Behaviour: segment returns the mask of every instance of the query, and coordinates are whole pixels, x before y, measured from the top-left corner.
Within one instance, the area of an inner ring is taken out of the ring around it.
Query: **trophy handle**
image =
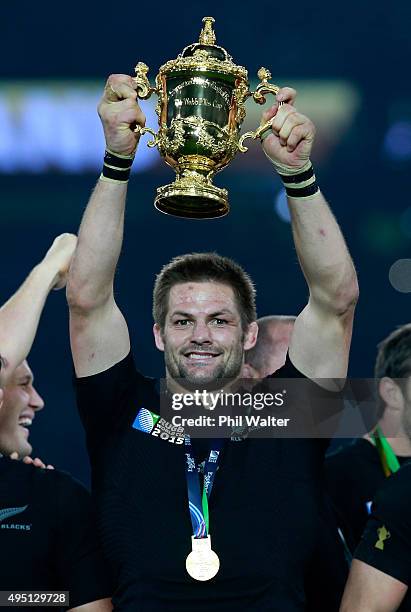
[[[158,92],[156,88],[151,86],[147,76],[149,69],[147,65],[142,62],[138,62],[135,68],[136,75],[133,79],[135,85],[138,98],[145,100],[149,99],[154,92]],[[151,148],[158,145],[158,135],[152,128],[137,126],[134,131],[137,134],[142,135],[146,133],[151,133],[154,137],[154,139],[147,142],[147,146]]]
[[[156,88],[151,86],[147,76],[149,69],[147,65],[140,61],[135,67],[135,71],[136,75],[133,79],[135,84],[138,98],[145,100],[149,99],[153,93],[157,91]]]
[[[271,79],[271,75],[270,71],[262,67],[258,72],[258,77],[261,81],[257,86],[255,91],[250,93],[256,103],[261,105],[266,103],[266,94],[271,93],[275,95],[279,92],[280,87],[274,84],[269,83],[268,80]],[[248,132],[242,135],[239,140],[238,146],[239,152],[245,152],[249,149],[243,145],[243,142],[248,138],[264,140],[263,139],[264,134],[270,130],[272,125],[272,119],[271,119],[253,132]],[[284,104],[281,101],[279,105]]]
[[[140,135],[141,136],[146,133],[151,133],[154,137],[154,139],[147,142],[147,146],[151,148],[159,145],[158,137],[159,135],[152,129],[148,127],[141,128],[143,127],[137,125],[134,131],[135,133]]]

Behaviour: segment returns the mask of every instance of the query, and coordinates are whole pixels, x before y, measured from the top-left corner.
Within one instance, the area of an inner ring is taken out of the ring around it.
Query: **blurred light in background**
[[[286,193],[285,189],[281,189],[281,191],[275,195],[275,210],[278,215],[282,221],[290,223],[291,221],[290,212],[288,207]]]
[[[391,255],[396,252],[399,253],[400,250],[408,247],[409,241],[402,230],[399,213],[395,211],[383,210],[376,210],[368,213],[367,217],[364,218],[362,223],[358,226],[368,250],[373,251],[381,255]]]
[[[400,221],[401,228],[403,232],[407,237],[411,238],[411,207],[410,207],[405,210],[401,216]]]
[[[406,161],[411,160],[411,121],[398,121],[391,125],[386,134],[383,143],[383,150],[387,157],[394,161]]]
[[[390,282],[394,289],[402,293],[411,293],[411,259],[398,259],[391,267],[389,273],[389,278]]]
[[[100,87],[93,85],[58,83],[37,85],[20,83],[1,86],[0,91],[0,173],[41,173],[51,171],[70,173],[97,172],[101,169],[104,140],[100,122],[96,110],[101,93]],[[134,164],[133,171],[140,171],[157,163],[159,158],[158,152],[145,146],[151,135],[142,136],[138,164]],[[157,117],[154,110],[155,100],[141,103],[147,118],[147,125],[157,126]]]
[[[52,172],[75,173],[95,172],[101,169],[104,146],[103,134],[96,110],[101,93],[101,85],[93,82],[19,82],[0,82],[0,173],[39,173]],[[360,103],[359,93],[353,85],[344,81],[299,81],[288,79],[298,91],[297,108],[312,118],[317,128],[316,160],[326,158],[352,124]],[[146,142],[152,137],[148,134],[142,137],[139,149],[138,163],[134,164],[133,171],[139,171],[161,163],[158,151],[147,147]],[[267,95],[267,102],[264,108],[249,100],[246,106],[247,114],[242,131],[254,130],[258,127],[262,111],[274,104],[274,98]],[[158,119],[154,109],[158,99],[154,95],[151,100],[140,102],[147,119],[146,125],[157,130]],[[256,143],[246,156],[236,156],[249,168],[262,166]]]

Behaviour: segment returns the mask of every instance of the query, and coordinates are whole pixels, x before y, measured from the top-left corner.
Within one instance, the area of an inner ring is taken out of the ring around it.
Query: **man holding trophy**
[[[128,326],[114,299],[114,277],[122,243],[127,181],[145,119],[136,99],[142,93],[141,80],[114,74],[108,79],[99,108],[107,146],[104,168],[82,220],[67,289],[78,405],[86,432],[102,541],[117,587],[112,601],[116,610],[230,611],[249,610],[296,611],[305,609],[304,576],[313,553],[322,510],[322,464],[328,440],[310,439],[163,439],[153,433],[161,402],[154,381],[137,372],[131,355]],[[276,104],[262,116],[262,128],[252,136],[263,139],[263,151],[283,180],[287,192],[296,251],[309,288],[309,302],[296,320],[285,365],[274,375],[282,378],[339,379],[346,378],[354,310],[358,295],[356,272],[339,228],[316,182],[310,159],[315,131],[313,123],[293,107],[296,92],[288,87],[278,90]],[[254,285],[244,270],[233,261],[210,252],[178,256],[163,268],[156,280],[153,299],[154,335],[157,348],[164,352],[168,392],[225,379],[240,379],[246,351],[254,346],[257,336]],[[203,123],[183,115],[166,131],[160,110],[159,148],[168,147],[165,160],[172,165],[178,147],[188,147],[177,160],[177,182],[157,194],[156,206],[161,210],[187,216],[218,216],[224,206],[224,195],[213,192],[203,159],[206,147],[216,152],[212,160],[227,160],[198,129]],[[184,78],[174,88],[196,86],[217,90],[209,82]],[[314,386],[322,396],[335,396],[335,389],[319,379]],[[204,96],[183,96],[178,100],[201,100],[186,107],[208,106]],[[198,57],[203,62],[211,37],[203,39]],[[203,215],[199,212],[205,201],[212,207]],[[210,479],[201,479],[201,463]],[[184,106],[172,107],[177,114]]]

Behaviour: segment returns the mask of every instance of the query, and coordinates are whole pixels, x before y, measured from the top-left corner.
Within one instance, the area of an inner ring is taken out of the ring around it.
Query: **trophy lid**
[[[210,70],[227,74],[231,74],[236,77],[241,77],[247,80],[247,71],[244,67],[235,65],[231,57],[223,47],[216,45],[216,36],[213,27],[215,21],[213,17],[203,17],[203,25],[199,38],[199,42],[191,44],[184,48],[182,52],[177,59],[169,61],[160,68],[160,74],[183,70],[188,70],[203,71]]]
[[[215,21],[213,17],[204,17],[203,20],[204,25],[201,31],[198,43],[193,43],[184,49],[181,55],[183,57],[189,57],[194,55],[196,51],[201,50],[205,51],[207,55],[222,61],[232,61],[232,59],[224,48],[216,45],[216,36],[213,28],[213,24]]]

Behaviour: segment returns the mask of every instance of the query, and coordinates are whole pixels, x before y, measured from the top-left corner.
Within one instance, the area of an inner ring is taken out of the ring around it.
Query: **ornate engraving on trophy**
[[[193,78],[183,82],[178,85],[168,93],[170,97],[175,95],[187,86],[192,85],[198,85],[208,87],[218,92],[225,101],[228,107],[230,103],[230,97],[227,91],[220,87],[214,82],[207,79],[197,77],[193,77]]]

